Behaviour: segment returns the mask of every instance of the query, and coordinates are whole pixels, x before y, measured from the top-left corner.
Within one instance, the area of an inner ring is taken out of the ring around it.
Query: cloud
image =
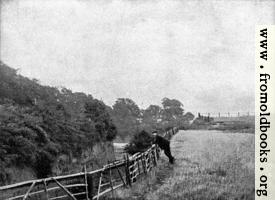
[[[109,105],[113,104],[118,97],[127,97],[131,98],[143,107],[160,102],[163,97],[176,98],[183,102],[187,110],[198,112],[231,111],[240,109],[245,111],[254,109],[254,27],[255,23],[269,23],[274,22],[274,1],[263,2],[245,1],[171,1],[167,0],[155,1],[136,1],[120,0],[108,1],[86,0],[61,0],[57,1],[47,0],[19,0],[2,2],[1,59],[8,64],[16,68],[20,68],[23,75],[39,79],[42,83],[57,86],[63,85],[75,91],[84,91],[104,100]],[[257,12],[261,10],[266,12]]]

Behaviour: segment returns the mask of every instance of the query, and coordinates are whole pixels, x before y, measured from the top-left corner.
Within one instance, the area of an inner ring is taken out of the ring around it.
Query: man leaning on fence
[[[164,138],[160,136],[159,136],[157,131],[153,131],[152,133],[153,137],[153,143],[158,145],[162,150],[164,150],[165,155],[169,158],[169,161],[172,165],[174,162],[175,158],[171,155],[170,146],[170,142]]]

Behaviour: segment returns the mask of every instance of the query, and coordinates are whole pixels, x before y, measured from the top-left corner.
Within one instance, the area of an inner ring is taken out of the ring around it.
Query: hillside
[[[114,151],[112,143],[115,138],[122,141],[129,142],[135,135],[143,130],[150,132],[157,129],[161,132],[168,130],[172,127],[188,127],[194,116],[191,112],[184,113],[183,104],[176,99],[162,98],[162,106],[152,105],[145,109],[141,109],[134,101],[128,98],[118,98],[112,107],[106,105],[102,102],[85,93],[77,92],[73,92],[66,88],[58,88],[41,85],[37,79],[32,80],[17,74],[16,70],[1,62],[0,67],[0,165],[0,185],[16,182],[33,178],[42,178],[51,175],[57,175],[76,171],[80,171],[84,163],[88,165],[87,167],[95,168],[100,167],[108,161],[112,160],[114,156]]]
[[[1,62],[0,65],[0,169],[0,185],[18,181],[14,174],[20,174],[21,171],[30,172],[26,177],[22,177],[22,179],[31,178],[38,178],[45,177],[53,173],[53,167],[58,168],[57,173],[62,173],[72,170],[57,164],[67,162],[74,163],[76,158],[83,158],[79,160],[85,160],[85,152],[89,151],[98,144],[111,141],[115,138],[117,132],[105,105],[103,102],[83,93],[75,93],[65,88],[59,89],[39,84],[37,80],[32,80],[17,74],[16,70]]]

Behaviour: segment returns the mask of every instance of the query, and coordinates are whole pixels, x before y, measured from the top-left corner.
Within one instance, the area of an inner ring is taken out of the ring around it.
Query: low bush
[[[136,133],[132,138],[129,144],[125,147],[125,151],[130,154],[132,155],[138,152],[143,152],[147,150],[152,144],[153,142],[153,138],[151,134],[143,130],[143,131]]]

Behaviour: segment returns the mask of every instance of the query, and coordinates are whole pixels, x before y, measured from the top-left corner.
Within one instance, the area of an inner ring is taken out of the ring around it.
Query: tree
[[[161,115],[162,109],[160,106],[156,105],[151,105],[146,109],[144,110],[143,114],[143,118],[146,119],[151,119],[156,122],[156,121],[160,119]]]
[[[68,156],[68,162],[70,162],[72,156],[80,158],[83,152],[97,143],[101,141],[108,141],[113,140],[117,132],[115,127],[104,103],[95,99],[90,95],[79,92],[75,93],[65,88],[60,89],[48,86],[40,85],[37,80],[32,80],[17,74],[16,70],[9,67],[0,61],[0,145],[0,185],[15,179],[8,168],[15,166],[19,166],[32,168],[38,177],[45,177],[51,174],[52,167],[54,163],[59,156],[64,154]]]
[[[113,106],[112,117],[114,120],[115,124],[118,128],[119,134],[122,138],[127,137],[125,136],[130,135],[134,132],[138,131],[138,129],[141,119],[140,121],[141,114],[140,110],[136,103],[132,100],[127,98],[118,98]]]
[[[101,137],[101,139],[105,139],[110,141],[110,140],[114,139],[117,133],[117,131],[115,125],[114,125],[108,112],[107,112],[105,104],[101,101],[94,99],[94,100],[86,102],[84,108],[85,106],[85,111],[86,117],[88,120],[93,122],[96,131]]]
[[[188,123],[193,120],[195,116],[193,116],[195,115],[190,112],[188,112],[183,116],[183,120],[188,122]]]
[[[128,98],[118,98],[113,106],[114,115],[123,117],[130,116],[134,118],[138,118],[140,115],[140,110],[136,103],[132,100]]]
[[[162,99],[163,111],[162,116],[163,122],[170,125],[171,126],[177,126],[180,119],[182,119],[184,112],[183,105],[180,101],[175,99],[164,98]]]
[[[148,126],[146,127],[150,126],[152,130],[153,129],[157,129],[158,126],[161,121],[161,117],[162,109],[160,106],[156,105],[151,105],[143,111],[142,120],[143,118],[142,122]]]

